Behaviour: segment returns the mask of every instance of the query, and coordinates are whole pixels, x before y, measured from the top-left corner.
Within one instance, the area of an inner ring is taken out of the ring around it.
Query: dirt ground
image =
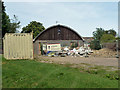
[[[37,56],[36,59],[37,61],[45,63],[54,63],[64,65],[69,65],[71,67],[78,68],[83,67],[84,69],[88,69],[92,67],[100,67],[104,69],[108,69],[108,68],[113,71],[114,70],[118,70],[118,66],[119,66],[118,64],[118,60],[120,64],[120,60],[117,58],[116,57],[117,54],[116,51],[113,51],[109,49],[103,48],[105,49],[96,50],[92,51],[94,52],[90,54],[89,57],[84,58],[86,57],[75,56],[77,57],[73,56],[69,56],[63,57],[57,56],[53,57],[47,56]]]
[[[88,58],[82,57],[74,57],[70,56],[64,57],[55,57],[41,56],[36,57],[39,59],[37,60],[40,60],[42,62],[54,63],[65,64],[79,64],[84,63],[94,65],[98,65],[109,66],[113,66],[118,67],[118,58],[107,58],[93,57],[86,57]]]
[[[118,51],[114,51],[110,49],[104,48],[103,49],[97,50],[93,50],[93,54],[92,52],[91,57],[97,57],[110,58],[116,58],[117,52]]]

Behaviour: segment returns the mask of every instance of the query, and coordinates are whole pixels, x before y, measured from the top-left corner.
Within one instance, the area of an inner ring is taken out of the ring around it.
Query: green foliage
[[[8,15],[6,14],[5,9],[4,2],[2,2],[2,37],[4,37],[5,33],[8,32],[9,32],[10,24],[10,20]]]
[[[100,28],[96,28],[96,31],[93,32],[93,36],[95,40],[100,40],[100,39],[105,32],[104,29]]]
[[[44,30],[45,30],[44,25],[43,27],[42,23],[34,21],[31,21],[33,22],[29,22],[31,23],[27,25],[28,26],[23,27],[21,33],[29,33],[33,31],[33,38],[35,38],[38,34]]]
[[[43,45],[44,44],[40,43],[41,54],[43,55]]]
[[[9,32],[12,33],[14,33],[17,32],[15,33],[20,32],[16,29],[20,28],[20,21],[18,21],[18,17],[14,15],[13,19],[11,19],[10,28]]]
[[[70,42],[73,44],[69,47],[72,49],[78,47],[78,43],[74,42]]]
[[[101,28],[96,28],[96,31],[93,32],[93,36],[94,40],[90,43],[91,50],[92,49],[98,50],[101,49],[101,43],[112,42],[115,40],[116,32],[116,31],[112,29],[108,30],[105,30]]]
[[[106,29],[105,34],[110,34],[114,36],[115,38],[116,34],[116,31],[112,29],[108,30],[107,31]]]
[[[92,49],[98,50],[101,49],[100,42],[100,40],[102,36],[105,32],[104,29],[100,28],[96,28],[96,31],[93,32],[93,36],[94,40],[90,43],[91,50]]]
[[[115,37],[111,34],[104,34],[101,38],[101,40],[100,38],[101,43],[110,43],[115,41]]]
[[[20,25],[20,21],[18,21],[17,17],[14,15],[13,19],[10,20],[9,16],[6,14],[5,9],[4,2],[2,2],[2,37],[4,37],[5,33],[14,33],[19,31],[17,30],[20,26],[19,23]]]
[[[97,50],[101,49],[100,42],[99,40],[94,39],[94,40],[90,42],[90,48],[93,49]]]
[[[106,77],[110,79],[111,80],[119,80],[118,74],[114,73],[108,73],[110,74],[106,74]]]
[[[115,39],[120,41],[120,37],[115,37],[117,38]]]

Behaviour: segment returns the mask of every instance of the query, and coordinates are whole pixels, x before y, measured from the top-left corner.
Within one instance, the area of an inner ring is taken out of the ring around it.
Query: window
[[[58,34],[60,34],[61,30],[59,28],[58,30]]]

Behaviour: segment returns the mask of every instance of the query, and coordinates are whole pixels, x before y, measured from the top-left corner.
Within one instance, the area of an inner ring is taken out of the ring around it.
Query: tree
[[[100,39],[105,32],[105,30],[101,28],[96,28],[97,30],[93,32],[93,35],[94,39],[99,40],[100,40]]]
[[[95,39],[94,40],[90,42],[90,48],[93,49],[97,50],[101,49],[100,41]]]
[[[28,26],[23,27],[21,33],[29,33],[33,31],[33,38],[35,38],[41,31],[45,30],[44,25],[43,27],[42,23],[34,21],[31,21],[33,22],[29,22],[31,23],[27,25]]]
[[[114,36],[111,34],[104,34],[101,38],[100,40],[101,44],[106,43],[114,42],[116,40]]]
[[[94,40],[90,43],[91,50],[92,49],[98,50],[101,49],[100,42],[101,37],[102,37],[105,32],[105,30],[101,28],[96,28],[96,31],[93,32],[93,36]]]
[[[106,30],[105,33],[106,34],[111,34],[115,37],[117,33],[116,32],[115,30],[111,29],[110,30]]]
[[[108,34],[112,34],[115,38],[116,34],[116,31],[112,29],[110,29],[109,31],[108,29]]]
[[[112,29],[108,30],[105,30],[101,28],[96,28],[96,31],[93,32],[93,36],[94,40],[90,43],[90,47],[93,49],[97,49],[97,50],[101,49],[101,44],[104,43],[109,42],[113,42],[115,40],[116,32],[116,31]]]
[[[19,31],[17,30],[20,26],[19,23],[20,25],[20,21],[18,21],[17,17],[14,15],[13,19],[10,19],[8,15],[7,15],[5,11],[7,11],[5,9],[4,2],[2,2],[2,37],[4,37],[5,33],[14,33]]]
[[[2,37],[4,37],[5,33],[8,32],[9,32],[10,26],[10,20],[8,15],[6,14],[5,9],[4,2],[2,2]]]
[[[10,28],[9,32],[10,32],[12,33],[17,32],[15,33],[20,32],[16,29],[20,28],[20,21],[18,21],[18,17],[14,15],[13,19],[11,19]]]

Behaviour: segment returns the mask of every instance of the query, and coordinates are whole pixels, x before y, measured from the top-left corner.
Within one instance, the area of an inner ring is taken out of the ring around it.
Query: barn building
[[[52,26],[43,31],[36,36],[33,41],[34,49],[34,54],[39,55],[41,54],[41,45],[44,44],[51,44],[60,43],[61,45],[61,47],[70,46],[72,42],[73,43],[77,43],[78,46],[82,46],[84,43],[84,39],[74,30],[69,27],[62,25],[56,25]]]

